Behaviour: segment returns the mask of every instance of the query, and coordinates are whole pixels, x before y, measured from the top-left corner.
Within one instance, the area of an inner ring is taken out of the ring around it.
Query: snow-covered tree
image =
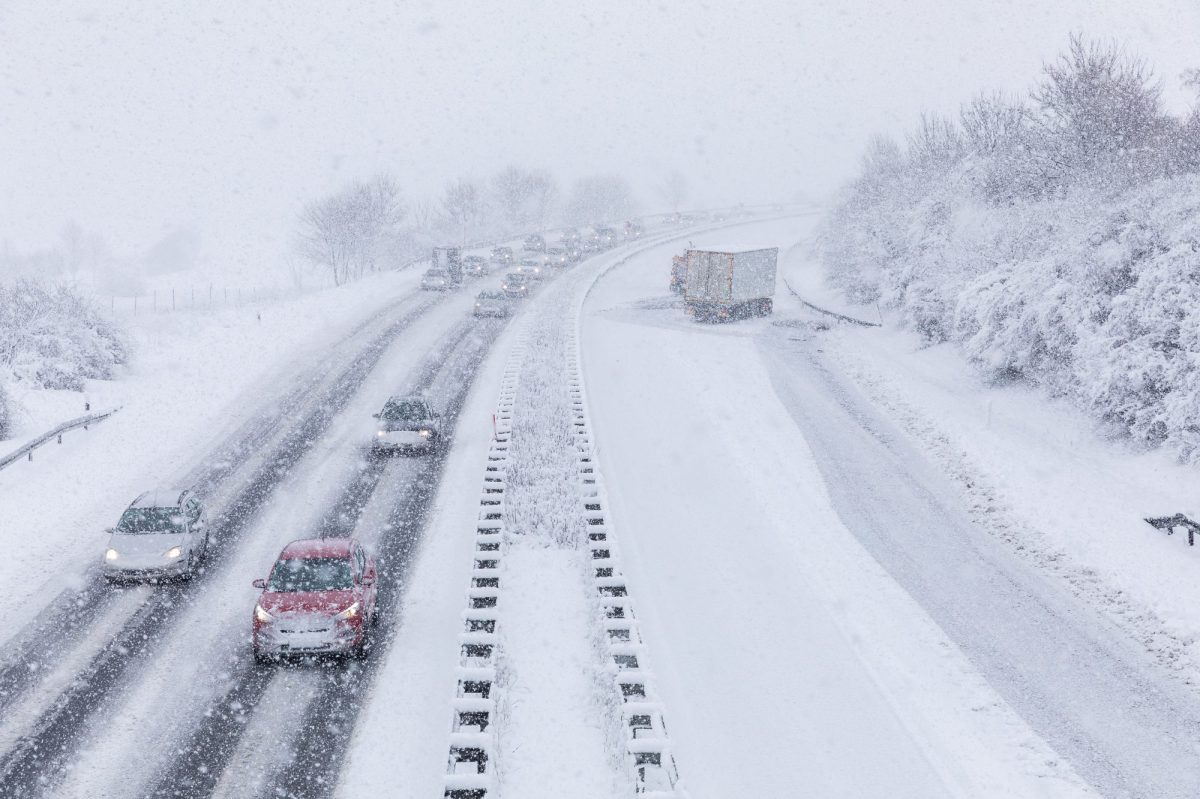
[[[1107,428],[1150,446],[1167,446],[1189,461],[1200,462],[1200,161],[1200,117],[1173,118],[1164,112],[1149,67],[1112,45],[1095,45],[1075,36],[1063,56],[1048,66],[1029,102],[983,94],[965,105],[956,122],[926,115],[902,147],[887,139],[873,139],[857,176],[821,225],[817,247],[833,281],[852,301],[887,305],[929,344],[952,340],[989,379],[1029,381],[1079,404]],[[1185,76],[1200,88],[1200,74]]]
[[[102,315],[89,299],[70,286],[33,278],[19,278],[9,284],[0,284],[0,373],[42,388],[82,390],[86,379],[111,379],[116,367],[128,361],[128,345],[123,331]]]
[[[1032,95],[1040,111],[1042,155],[1050,173],[1060,186],[1083,184],[1094,189],[1118,189],[1127,184],[1162,174],[1165,119],[1161,98],[1161,86],[1144,60],[1125,53],[1116,43],[1089,42],[1077,34],[1071,38],[1067,52],[1043,68],[1043,79]]]
[[[387,260],[396,240],[401,234],[400,225],[406,213],[397,183],[388,175],[381,175],[369,182],[355,182],[342,191],[306,206],[301,215],[300,247],[305,256],[315,265],[329,271],[336,286],[376,269]]]

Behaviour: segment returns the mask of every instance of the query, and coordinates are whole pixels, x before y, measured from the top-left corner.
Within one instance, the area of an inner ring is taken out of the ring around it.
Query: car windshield
[[[428,409],[424,402],[419,400],[400,400],[398,401],[389,401],[385,406],[381,414],[381,418],[387,421],[418,421],[428,418]]]
[[[174,533],[183,531],[185,518],[179,508],[171,507],[158,507],[154,508],[129,508],[124,512],[115,529],[120,533],[132,534],[151,533]]]
[[[304,592],[348,589],[352,587],[351,562],[345,558],[291,558],[278,561],[272,571],[268,585],[269,590],[277,592]]]

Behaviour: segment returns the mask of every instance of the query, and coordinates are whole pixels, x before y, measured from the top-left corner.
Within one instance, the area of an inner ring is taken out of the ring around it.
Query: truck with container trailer
[[[443,271],[448,275],[450,283],[455,287],[460,286],[463,281],[463,267],[461,251],[459,247],[437,247],[432,250],[431,264],[429,273]]]
[[[727,252],[691,249],[687,250],[684,295],[686,312],[698,321],[719,321],[769,315],[772,311],[776,280],[778,247],[736,252]]]

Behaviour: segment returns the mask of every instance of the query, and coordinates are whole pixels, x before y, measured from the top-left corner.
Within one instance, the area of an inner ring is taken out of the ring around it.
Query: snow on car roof
[[[141,508],[168,507],[179,507],[181,497],[185,490],[181,488],[157,488],[146,492],[136,498],[130,507]]]
[[[294,541],[288,544],[279,555],[279,560],[301,558],[316,558],[323,557],[327,558],[348,557],[352,549],[353,540],[348,538],[326,538],[322,539],[303,539]]]

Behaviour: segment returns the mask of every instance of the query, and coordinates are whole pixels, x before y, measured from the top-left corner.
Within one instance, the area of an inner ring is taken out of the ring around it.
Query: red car
[[[253,613],[253,646],[256,660],[261,661],[292,654],[340,653],[362,657],[365,653],[368,629],[376,620],[376,564],[357,540],[348,538],[298,540],[287,545],[280,554],[267,579],[254,580],[254,586],[263,589]]]

